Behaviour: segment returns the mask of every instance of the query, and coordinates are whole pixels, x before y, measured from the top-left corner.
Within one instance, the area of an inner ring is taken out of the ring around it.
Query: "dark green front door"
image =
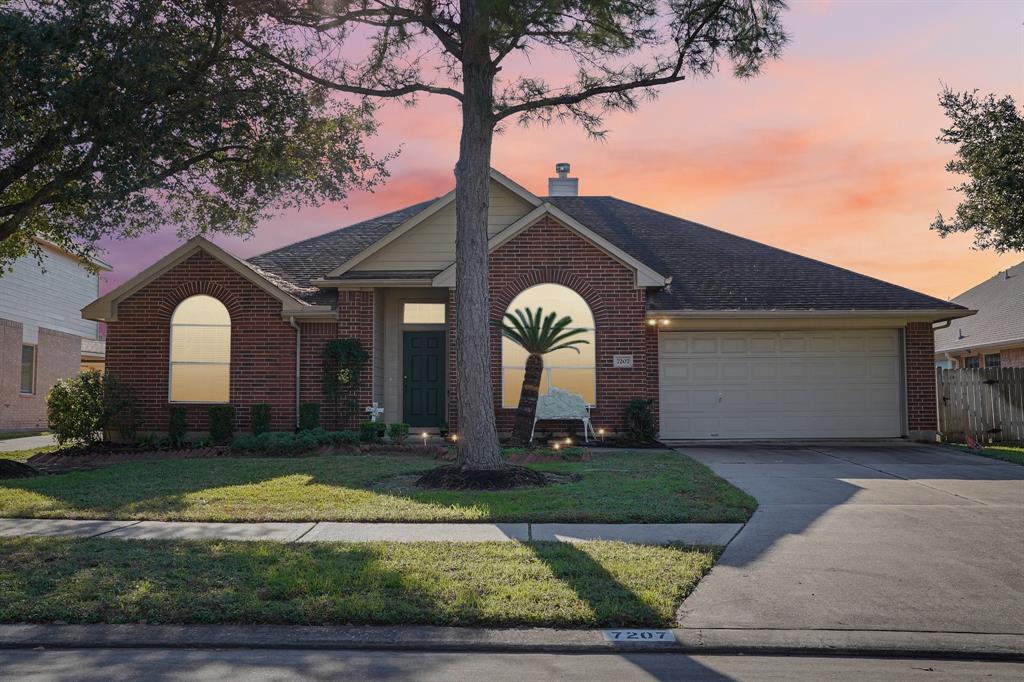
[[[414,332],[406,331],[403,340],[403,387],[404,421],[414,427],[438,427],[444,423],[445,360],[445,331]]]

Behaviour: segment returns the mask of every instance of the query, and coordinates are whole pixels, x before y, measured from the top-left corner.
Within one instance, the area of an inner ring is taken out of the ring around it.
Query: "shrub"
[[[90,370],[73,377],[58,381],[46,395],[48,424],[59,445],[74,444],[89,445],[98,441],[104,426],[105,416],[103,377],[99,372]]]
[[[299,413],[299,430],[305,430],[319,428],[320,424],[320,403],[308,402],[300,404]]]
[[[230,405],[215,405],[208,408],[210,427],[209,426],[210,438],[215,444],[222,444],[230,442],[233,436],[233,430],[234,408]]]
[[[656,433],[655,422],[652,408],[654,403],[653,399],[634,398],[627,405],[624,412],[627,434],[632,441],[643,443],[654,441]]]
[[[405,423],[398,422],[387,425],[387,434],[393,444],[401,444],[405,442],[408,437],[410,429],[410,425]]]
[[[360,423],[360,438],[363,443],[378,443],[382,442],[386,429],[386,424],[382,422],[365,421]]]
[[[324,446],[353,446],[359,443],[359,434],[352,431],[343,431],[331,432],[316,428],[295,433],[281,432],[269,432],[240,436],[234,440],[231,446],[233,450],[280,455],[292,455],[312,451]]]
[[[120,440],[134,441],[137,433],[140,420],[140,413],[137,398],[132,388],[118,379],[115,375],[108,374],[102,377],[104,401],[104,408],[103,427],[107,438],[110,439],[110,431],[116,431]]]
[[[251,432],[257,435],[270,431],[271,415],[271,406],[264,403],[262,404],[255,404],[250,407],[250,424]]]
[[[168,437],[171,447],[181,447],[184,443],[187,431],[186,410],[184,406],[176,405],[170,407],[169,412]]]

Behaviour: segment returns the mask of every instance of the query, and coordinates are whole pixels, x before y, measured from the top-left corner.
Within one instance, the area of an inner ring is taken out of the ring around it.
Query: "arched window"
[[[560,317],[567,315],[572,318],[572,326],[589,330],[578,338],[586,339],[589,343],[579,346],[579,353],[571,349],[565,349],[546,354],[543,359],[544,367],[540,385],[540,395],[546,394],[551,386],[579,394],[592,406],[596,402],[595,339],[593,315],[585,300],[573,290],[561,285],[548,283],[537,285],[525,290],[513,299],[508,308],[509,312],[524,308],[542,308],[545,315],[554,311]],[[502,405],[512,409],[518,405],[525,372],[527,353],[519,346],[503,336],[502,341]]]
[[[229,398],[231,323],[228,310],[219,300],[207,295],[196,295],[183,300],[176,308],[171,318],[170,379],[170,402],[227,403]]]

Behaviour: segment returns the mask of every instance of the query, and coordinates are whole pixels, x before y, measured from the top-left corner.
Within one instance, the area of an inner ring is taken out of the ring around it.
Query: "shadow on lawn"
[[[710,473],[697,475],[683,463],[668,460],[682,455],[642,455],[642,463],[631,462],[629,467],[613,456],[598,456],[594,461],[573,465],[552,462],[533,466],[555,472],[582,470],[583,481],[530,489],[461,492],[417,489],[413,484],[421,473],[439,464],[435,460],[377,455],[298,458],[213,459],[123,463],[102,469],[26,479],[0,481],[0,515],[13,516],[187,520],[286,521],[348,520],[359,521],[446,521],[627,522],[744,520],[752,512],[752,501]],[[3,499],[4,490],[32,492],[51,499],[47,501]]]

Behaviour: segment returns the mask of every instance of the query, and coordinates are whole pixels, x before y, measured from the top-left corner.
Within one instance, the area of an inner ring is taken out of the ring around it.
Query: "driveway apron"
[[[751,520],[729,545],[717,565],[680,608],[679,619],[683,628],[722,628],[804,630],[874,630],[1024,634],[1024,467],[934,446],[889,442],[871,443],[776,446],[753,445],[679,448],[756,498],[761,506]]]

